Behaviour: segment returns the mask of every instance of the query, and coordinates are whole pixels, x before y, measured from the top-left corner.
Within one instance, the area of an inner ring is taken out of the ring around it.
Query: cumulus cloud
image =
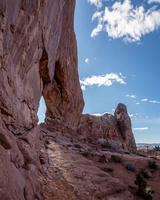
[[[86,62],[88,64],[90,61],[89,57],[88,59],[87,57],[85,60],[85,64]]]
[[[125,79],[125,78],[120,72],[119,74],[113,73],[107,73],[109,74],[101,75],[97,75],[96,77],[96,75],[82,79],[83,80],[80,80],[81,87],[84,91],[85,90],[87,86],[96,86],[100,87],[101,86],[105,86],[109,87],[110,86],[114,83],[116,82],[120,84],[126,84]]]
[[[101,7],[102,5],[102,0],[88,0],[89,3],[96,6],[97,7]]]
[[[133,95],[127,94],[126,97],[133,98],[133,99],[137,98],[137,96],[132,94]]]
[[[93,15],[92,20],[98,19],[98,24],[96,28],[94,28],[91,34],[91,37],[96,37],[100,32],[105,31],[108,35],[109,37],[114,39],[121,38],[126,41],[133,42],[135,42],[140,41],[143,36],[152,32],[160,28],[160,11],[153,7],[147,10],[142,6],[134,6],[131,1],[132,0],[125,0],[121,2],[120,1],[116,1],[112,6],[110,9],[108,6],[103,6],[101,11],[96,11]],[[103,3],[100,0],[101,4]],[[92,3],[93,4],[94,0]]]
[[[160,3],[160,0],[148,0],[149,5],[150,4],[155,3]]]
[[[139,127],[137,128],[133,128],[134,131],[142,131],[149,130],[149,128],[147,127]]]

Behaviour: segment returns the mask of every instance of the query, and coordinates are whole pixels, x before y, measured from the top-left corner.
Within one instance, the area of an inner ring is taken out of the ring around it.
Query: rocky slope
[[[118,153],[109,149],[95,145],[82,142],[75,136],[66,133],[62,135],[62,133],[50,128],[47,130],[46,124],[41,126],[41,131],[46,133],[48,135],[46,147],[49,158],[49,164],[44,166],[45,175],[44,180],[45,184],[43,188],[44,194],[44,199],[50,200],[54,199],[59,200],[65,200],[69,199],[74,200],[123,200],[132,200],[151,199],[149,198],[141,198],[137,193],[137,187],[135,184],[136,177],[142,170],[150,176],[147,180],[148,189],[150,188],[154,190],[154,200],[159,200],[160,196],[159,186],[160,187],[159,179],[160,175],[160,170],[150,170],[148,167],[148,162],[153,159],[140,156],[134,154]],[[156,160],[157,163],[160,167],[160,160]]]
[[[83,157],[93,148],[95,156],[92,158],[105,160],[102,151],[104,146],[111,151],[126,152],[136,151],[136,148],[131,127],[131,122],[126,108],[123,104],[119,104],[117,108],[114,116],[108,115],[97,117],[82,114],[84,103],[79,81],[77,65],[77,50],[73,24],[74,24],[74,14],[75,0],[56,0],[52,1],[48,0],[16,0],[12,1],[0,0],[0,113],[0,173],[1,177],[0,182],[0,200],[14,200],[71,199],[106,199],[116,199],[122,196],[126,195],[126,199],[133,199],[134,196],[124,182],[117,177],[115,178],[97,167],[96,163]],[[47,108],[45,124],[37,125],[37,112],[41,96],[44,97]],[[83,175],[85,177],[82,182]],[[116,193],[120,192],[120,196]]]

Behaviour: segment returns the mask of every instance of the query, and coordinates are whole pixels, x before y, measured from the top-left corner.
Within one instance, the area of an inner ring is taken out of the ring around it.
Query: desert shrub
[[[103,148],[112,149],[112,147],[110,143],[108,142],[105,143],[101,145],[102,147]]]
[[[149,160],[148,163],[148,168],[152,170],[157,170],[158,168],[158,167],[157,163],[153,160]]]
[[[141,170],[137,175],[136,177],[135,184],[136,184],[138,188],[137,190],[137,194],[143,198],[145,200],[152,200],[153,198],[153,194],[154,194],[153,190],[149,187],[147,186],[147,182],[145,177],[144,176],[145,173]]]
[[[126,162],[125,167],[128,171],[135,172],[136,170],[135,166],[131,163],[127,163]]]
[[[138,194],[141,194],[139,195],[143,194],[147,185],[147,183],[144,177],[141,173],[138,173],[136,177],[135,183],[138,187],[138,192],[137,190]]]
[[[110,161],[116,163],[122,163],[122,161],[123,161],[121,157],[117,155],[111,155]]]
[[[143,176],[143,177],[147,179],[151,177],[152,175],[150,171],[146,169],[142,169],[140,172]]]
[[[154,151],[160,151],[160,146],[155,146],[154,149]]]

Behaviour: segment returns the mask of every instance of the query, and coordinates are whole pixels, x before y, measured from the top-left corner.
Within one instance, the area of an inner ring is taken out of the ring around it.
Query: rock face
[[[82,137],[86,138],[87,141],[95,143],[97,142],[99,138],[103,138],[107,140],[108,144],[112,148],[116,150],[136,151],[136,147],[131,125],[131,121],[129,115],[128,115],[126,106],[123,104],[119,104],[116,109],[115,112],[114,116],[110,114],[107,114],[107,113],[102,116],[94,116],[86,114],[81,116],[78,131],[81,136],[82,134]]]
[[[16,134],[20,134],[27,129],[33,128],[37,123],[37,111],[40,98],[43,94],[47,107],[47,117],[54,118],[72,126],[76,126],[79,114],[82,112],[83,106],[83,100],[79,82],[77,66],[77,53],[76,42],[73,25],[73,20],[75,1],[71,0],[68,1],[64,0],[49,1],[39,0],[31,1],[15,0],[14,3],[9,2],[6,0],[2,0],[0,3],[0,68],[1,72],[0,83],[0,106],[2,115],[2,119],[8,127],[9,130]]]
[[[76,42],[73,25],[75,0],[56,0],[52,1],[48,0],[27,0],[29,1],[19,0],[10,1],[2,0],[0,2],[0,120],[0,147],[1,151],[0,160],[5,161],[0,164],[1,173],[0,190],[0,199],[21,200],[25,199],[30,200],[40,199],[40,185],[38,179],[40,175],[41,167],[39,157],[44,146],[37,124],[37,112],[40,98],[43,94],[47,107],[46,119],[51,118],[67,126],[76,127],[83,108],[83,100],[79,80],[77,66],[77,51]]]
[[[136,151],[136,145],[132,130],[131,121],[131,120],[128,114],[126,106],[123,104],[119,104],[117,107],[116,111],[115,109],[115,114],[114,114],[117,121],[118,128],[120,133],[123,140],[123,145],[124,149],[128,149],[130,151]]]
[[[106,115],[101,118],[81,115],[83,109],[84,103],[79,81],[77,65],[77,53],[76,40],[74,32],[74,14],[75,0],[26,0],[13,0],[15,1],[0,0],[0,152],[1,150],[0,159],[0,199],[15,200],[37,200],[44,199],[41,188],[43,183],[42,178],[44,174],[43,165],[48,164],[45,146],[46,138],[51,136],[47,136],[47,129],[42,131],[40,126],[37,125],[37,112],[41,96],[43,96],[47,107],[46,118],[46,126],[48,123],[59,124],[59,130],[64,126],[64,133],[66,128],[76,134],[81,134],[88,139],[90,135],[94,137],[104,137],[110,139],[122,148],[129,149],[135,148],[135,145],[131,130],[131,124],[125,106],[119,106],[115,116]]]

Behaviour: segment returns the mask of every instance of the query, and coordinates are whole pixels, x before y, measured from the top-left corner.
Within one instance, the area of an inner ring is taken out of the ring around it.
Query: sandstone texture
[[[131,120],[127,111],[127,109],[125,105],[123,104],[119,104],[117,107],[116,111],[115,109],[115,113],[114,115],[117,121],[118,128],[120,133],[123,140],[123,147],[124,149],[128,149],[130,151],[136,151],[136,146],[135,141],[132,130],[131,121]]]
[[[73,25],[75,0],[57,0],[51,1],[37,0],[33,1],[17,0],[13,1],[1,0],[0,3],[0,68],[1,72],[0,83],[0,106],[2,115],[2,119],[7,126],[9,130],[15,134],[22,134],[22,132],[32,128],[37,124],[37,112],[40,98],[43,93],[47,108],[47,116],[61,121],[73,127],[78,123],[78,117],[83,108],[83,102],[82,93],[80,87],[77,66],[77,49]]]
[[[55,126],[52,127],[42,123],[40,130],[46,135],[46,147],[49,158],[49,166],[44,165],[44,169],[45,173],[44,180],[45,183],[43,187],[44,195],[44,199],[49,200],[55,199],[58,200],[97,200],[143,200],[136,194],[137,188],[135,184],[136,174],[142,169],[147,169],[148,162],[151,158],[139,156],[131,153],[119,152],[111,151],[103,148],[92,143],[86,143],[80,140],[74,133],[70,134],[70,132],[62,133],[54,130]],[[148,186],[153,189],[155,193],[153,200],[159,200],[160,196],[159,185],[160,170],[158,170],[154,172],[153,171],[150,179],[148,179]],[[160,167],[160,161],[156,160],[156,161]],[[133,168],[135,170],[129,170]]]
[[[101,138],[106,139],[106,140],[111,148],[118,151],[120,150],[131,151],[136,151],[136,147],[134,138],[132,130],[130,117],[129,117],[126,106],[123,104],[119,104],[116,109],[115,112],[114,116],[112,115],[107,113],[102,116],[96,116],[85,114],[87,115],[81,115],[80,121],[78,129],[78,133],[83,137],[89,142],[91,143],[91,142],[95,143]]]
[[[0,0],[0,153],[0,200],[65,200],[80,199],[88,200],[92,199],[121,200],[127,200],[138,199],[134,190],[134,175],[130,184],[123,178],[122,174],[118,174],[117,165],[114,166],[116,174],[110,174],[111,170],[105,165],[109,162],[111,154],[115,154],[120,156],[124,155],[127,161],[135,156],[136,148],[131,126],[131,122],[125,105],[119,104],[114,115],[106,114],[100,117],[82,114],[84,102],[79,80],[77,62],[77,47],[74,29],[74,16],[75,0],[16,0],[12,1]],[[37,113],[40,99],[43,95],[47,107],[45,123],[38,125],[38,120]],[[129,175],[125,170],[121,170],[125,178]],[[160,196],[157,192],[157,200]],[[159,176],[158,172],[154,178]],[[131,157],[126,157],[129,153]],[[142,159],[138,157],[137,160]]]
[[[15,1],[0,0],[0,132],[1,164],[0,199],[6,200],[41,199],[40,181],[39,180],[41,172],[41,162],[43,163],[42,155],[44,143],[37,125],[37,112],[40,98],[43,94],[47,108],[46,119],[51,118],[74,129],[77,125],[83,108],[83,100],[79,80],[77,66],[77,51],[76,42],[73,25],[74,23],[74,14],[75,0],[56,0],[52,1],[48,0],[13,0]]]

